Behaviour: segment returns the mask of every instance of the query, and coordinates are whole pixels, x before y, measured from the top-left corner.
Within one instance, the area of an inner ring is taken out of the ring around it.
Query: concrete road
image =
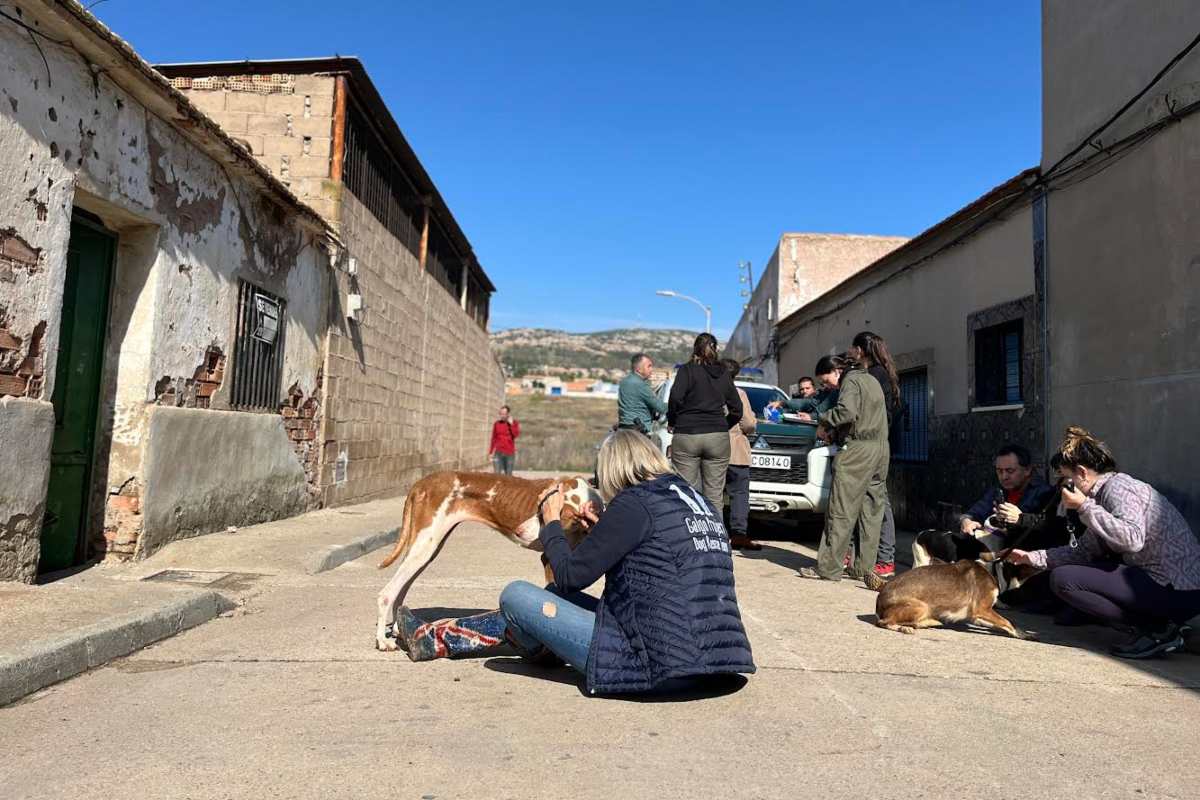
[[[1111,635],[1098,629],[1057,630],[1036,617],[1018,621],[1044,635],[1039,643],[966,630],[931,630],[909,637],[872,626],[874,595],[850,581],[834,584],[797,579],[795,569],[812,557],[808,545],[778,542],[754,557],[737,556],[738,593],[760,671],[737,691],[714,697],[644,701],[588,698],[569,669],[540,670],[509,657],[413,664],[402,654],[373,650],[374,596],[387,576],[373,568],[383,550],[320,575],[282,574],[240,578],[241,607],[231,614],[0,710],[0,795],[6,800],[64,798],[642,798],[1101,798],[1196,797],[1200,774],[1195,744],[1200,725],[1200,658],[1187,656],[1146,664],[1127,664],[1101,654]],[[460,529],[410,595],[410,605],[430,615],[492,607],[504,583],[515,578],[539,579],[538,559],[485,529]]]

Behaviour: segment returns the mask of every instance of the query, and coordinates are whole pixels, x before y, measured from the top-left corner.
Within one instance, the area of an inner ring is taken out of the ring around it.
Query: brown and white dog
[[[864,579],[867,587],[879,592],[876,604],[877,625],[891,630],[912,634],[919,628],[934,627],[947,623],[968,622],[1000,630],[1016,638],[1027,638],[1028,634],[1021,632],[993,608],[1000,591],[997,582],[984,566],[977,561],[961,560],[954,563],[936,563],[914,568],[887,582],[870,572]],[[994,554],[986,553],[983,560],[991,561]]]
[[[394,549],[379,565],[380,570],[400,559],[397,571],[378,596],[376,647],[381,650],[397,650],[397,641],[388,635],[396,612],[417,577],[439,553],[451,531],[462,522],[478,522],[494,529],[521,546],[536,551],[541,551],[539,514],[542,502],[556,490],[563,494],[565,531],[573,547],[586,533],[585,527],[575,521],[586,504],[592,502],[597,512],[602,506],[599,497],[583,478],[567,478],[531,480],[489,473],[455,472],[437,472],[424,477],[413,486],[406,498],[399,537]]]

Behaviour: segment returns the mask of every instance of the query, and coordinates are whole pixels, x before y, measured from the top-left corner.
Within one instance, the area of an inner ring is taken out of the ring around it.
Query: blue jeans
[[[526,650],[533,651],[543,645],[581,673],[586,674],[587,661],[595,623],[596,599],[579,592],[568,595],[568,600],[550,591],[524,581],[514,581],[504,589],[500,598],[500,609],[507,622],[509,635]]]
[[[512,475],[515,461],[515,454],[510,455],[499,453],[494,453],[493,458],[494,473],[499,474]]]

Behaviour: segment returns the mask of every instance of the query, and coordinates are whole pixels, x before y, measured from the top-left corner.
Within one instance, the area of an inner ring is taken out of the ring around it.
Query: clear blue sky
[[[586,331],[622,326],[700,328],[702,313],[689,303],[654,296],[654,289],[670,288],[698,296],[714,307],[714,329],[727,334],[741,313],[737,261],[751,260],[756,279],[782,231],[810,231],[913,235],[1040,159],[1040,3],[1036,0],[821,2],[491,2],[416,3],[214,0],[198,3],[103,0],[93,11],[152,62],[359,55],[497,285],[491,327],[540,326]]]

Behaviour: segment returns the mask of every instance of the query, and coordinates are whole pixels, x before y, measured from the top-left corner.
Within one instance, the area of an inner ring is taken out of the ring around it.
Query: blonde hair
[[[628,487],[673,472],[671,464],[645,434],[629,429],[622,429],[614,432],[605,439],[600,448],[597,464],[597,479],[599,492],[606,503],[611,501],[615,496]]]

